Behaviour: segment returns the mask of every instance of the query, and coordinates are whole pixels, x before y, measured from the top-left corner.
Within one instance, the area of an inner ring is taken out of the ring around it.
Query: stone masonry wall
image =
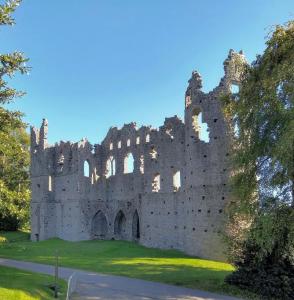
[[[72,241],[92,239],[119,239],[134,240],[148,247],[169,248],[179,249],[189,254],[206,258],[221,260],[225,259],[225,251],[221,236],[225,219],[224,210],[229,198],[228,184],[229,172],[228,166],[229,152],[229,141],[228,128],[221,111],[220,96],[222,92],[228,92],[232,84],[238,84],[239,75],[235,62],[236,58],[245,62],[243,54],[231,51],[224,63],[225,75],[221,80],[219,86],[207,94],[201,91],[202,84],[200,75],[193,71],[185,96],[185,123],[176,116],[167,119],[159,129],[144,126],[138,129],[135,123],[127,124],[120,129],[112,127],[101,144],[91,145],[86,139],[76,143],[61,142],[50,147],[47,142],[48,123],[44,119],[40,129],[31,128],[31,186],[32,192],[31,209],[32,241],[57,237]],[[198,116],[202,114],[202,122],[207,124],[209,131],[209,142],[201,140],[199,136],[201,121]],[[85,164],[89,166],[89,173],[85,173]]]

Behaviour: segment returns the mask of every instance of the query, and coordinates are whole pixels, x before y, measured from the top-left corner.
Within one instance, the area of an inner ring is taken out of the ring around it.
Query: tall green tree
[[[247,207],[249,202],[253,204],[257,198],[264,204],[271,200],[294,204],[294,83],[294,22],[290,21],[284,26],[277,26],[267,42],[267,47],[263,55],[258,57],[256,61],[250,66],[245,66],[239,94],[233,98],[226,96],[225,111],[233,121],[233,127],[237,129],[233,140],[234,154],[234,167],[236,171],[233,182],[239,200],[244,202]]]
[[[229,220],[227,230],[231,257],[238,268],[236,272],[228,278],[229,282],[251,289],[270,299],[275,295],[279,295],[284,299],[292,299],[294,291],[294,21],[290,21],[284,25],[276,26],[267,39],[265,51],[251,65],[243,66],[240,89],[237,94],[224,96],[224,111],[228,119],[232,121],[231,127],[233,134],[232,145],[233,159],[232,163],[233,167],[232,185],[234,196],[229,208]]]
[[[27,60],[21,52],[14,52],[9,54],[0,54],[0,230],[16,230],[28,220],[29,202],[30,193],[29,190],[29,137],[25,130],[26,125],[22,120],[23,113],[17,111],[13,111],[8,109],[10,103],[16,99],[24,95],[24,92],[15,89],[9,86],[7,81],[17,73],[26,74],[29,68],[26,65]],[[15,22],[12,16],[13,13],[20,4],[21,0],[11,0],[0,4],[0,26],[13,25]]]

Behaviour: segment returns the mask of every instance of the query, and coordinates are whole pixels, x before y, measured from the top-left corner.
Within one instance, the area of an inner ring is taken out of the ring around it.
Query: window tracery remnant
[[[99,179],[99,175],[98,177],[96,166],[93,170],[91,181],[92,185],[93,184]]]
[[[106,164],[106,173],[105,171],[106,178],[109,178],[110,176],[114,176],[116,171],[116,167],[115,164],[116,166],[115,159],[114,160],[113,156],[110,156],[107,161]]]

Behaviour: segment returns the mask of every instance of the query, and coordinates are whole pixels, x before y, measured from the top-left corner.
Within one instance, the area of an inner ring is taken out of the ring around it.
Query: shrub
[[[235,264],[238,269],[226,278],[226,282],[254,292],[268,299],[293,299],[294,291],[294,208],[283,206],[278,208],[274,208],[262,212],[253,225],[248,238],[243,245],[243,254]]]

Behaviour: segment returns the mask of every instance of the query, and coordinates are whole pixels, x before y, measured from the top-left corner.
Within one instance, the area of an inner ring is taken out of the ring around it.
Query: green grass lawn
[[[9,268],[0,266],[0,300],[46,300],[53,299],[53,291],[49,288],[49,284],[51,284],[54,282],[54,278],[51,276],[24,271],[12,268]],[[59,299],[66,299],[66,282],[62,280],[59,281],[60,290]]]
[[[47,264],[54,264],[54,254],[57,249],[59,254],[61,266],[76,268],[109,274],[119,275],[182,286],[226,294],[235,295],[250,299],[254,299],[254,297],[250,296],[236,288],[228,285],[224,283],[224,278],[234,269],[231,265],[226,263],[200,259],[186,255],[181,252],[173,250],[166,250],[152,249],[144,247],[135,243],[124,241],[97,241],[69,242],[58,239],[54,239],[38,242],[29,242],[29,233],[17,232],[0,232],[0,257],[37,262]]]

